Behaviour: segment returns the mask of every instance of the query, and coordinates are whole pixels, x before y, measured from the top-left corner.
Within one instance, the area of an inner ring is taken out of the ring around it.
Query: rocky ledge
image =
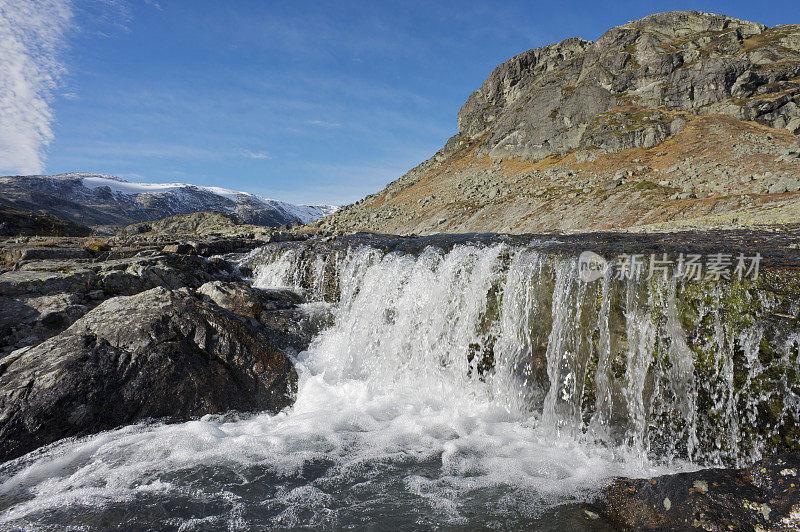
[[[277,411],[292,403],[298,379],[289,357],[305,348],[321,322],[304,313],[302,295],[289,290],[256,290],[243,279],[233,259],[272,240],[296,239],[305,237],[260,228],[257,235],[247,233],[252,225],[221,228],[215,215],[190,216],[151,227],[134,227],[111,239],[67,237],[17,237],[0,243],[0,461],[9,460],[63,438],[89,434],[149,419],[180,421],[219,413]]]

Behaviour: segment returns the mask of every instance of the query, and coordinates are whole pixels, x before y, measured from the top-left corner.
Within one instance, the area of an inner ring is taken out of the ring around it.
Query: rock
[[[238,315],[252,317],[259,319],[264,311],[293,308],[304,301],[303,297],[293,290],[287,289],[258,289],[240,281],[225,282],[221,281],[211,281],[198,288],[197,293],[206,296],[216,304]]]
[[[612,190],[616,188],[622,184],[622,180],[614,180],[610,181],[607,181],[603,182],[598,185],[598,188],[602,190]]]
[[[764,25],[694,11],[659,13],[609,30],[594,43],[574,38],[523,53],[498,66],[480,88],[471,95],[458,114],[459,132],[472,139],[488,133],[488,138],[478,152],[497,158],[518,157],[539,159],[578,148],[592,146],[617,150],[633,147],[648,149],[683,130],[687,121],[682,117],[671,118],[655,108],[664,104],[668,109],[688,111],[728,99],[732,93],[752,95],[757,89],[779,78],[789,80],[794,74],[792,70],[779,74],[761,61],[746,55],[733,59],[744,47],[744,39],[767,31]],[[653,110],[634,114],[613,111],[620,103],[613,95],[629,94],[638,106]],[[707,56],[698,54],[697,49],[705,49],[717,31],[725,31],[726,46]],[[780,116],[766,118],[771,124],[797,114],[795,109],[782,107]],[[752,119],[756,116],[741,116],[741,109],[722,106],[717,112],[727,111],[741,119]],[[688,27],[697,29],[681,47],[671,44],[687,37],[683,29]],[[681,68],[688,63],[694,63],[690,68]]]
[[[296,233],[293,233],[285,231],[277,231],[270,234],[268,242],[287,242],[299,240],[303,240],[305,237]]]
[[[795,192],[800,191],[800,179],[791,177],[781,177],[768,189],[768,193],[773,194],[777,194],[789,192]]]
[[[277,411],[291,403],[297,376],[286,355],[272,346],[262,329],[210,302],[205,302],[185,289],[175,291],[160,287],[136,295],[110,299],[85,315],[62,333],[36,346],[16,351],[0,361],[0,460],[8,460],[61,438],[89,434],[150,418],[178,421],[209,414],[231,411]]]
[[[177,243],[164,246],[163,251],[166,253],[188,254],[192,254],[196,252],[195,247],[189,243]]]
[[[304,302],[304,298],[294,290],[286,289],[258,289],[240,281],[225,282],[215,281],[204,284],[196,291],[223,308],[238,315],[255,319],[268,328],[266,332],[272,344],[291,353],[297,353],[306,349],[314,336],[325,326],[330,324],[331,318],[324,309],[306,309],[298,306]]]
[[[676,118],[671,122],[669,126],[671,135],[676,135],[682,131],[686,124],[686,121],[681,118]]]
[[[97,281],[97,275],[91,270],[82,265],[75,264],[75,268],[70,271],[11,271],[0,274],[0,295],[9,296],[32,295],[39,295],[68,292],[73,293],[85,293],[88,286]]]
[[[708,469],[695,472],[664,476],[653,479],[620,479],[605,489],[597,503],[602,513],[618,526],[639,529],[688,530],[797,530],[800,525],[800,454],[774,456],[760,461],[746,469]]]
[[[0,273],[0,298],[4,303],[0,316],[0,356],[18,348],[22,339],[34,337],[39,341],[62,331],[103,300],[118,295],[131,295],[159,286],[175,289],[183,287],[195,288],[210,280],[228,278],[232,275],[232,267],[223,261],[206,259],[193,255],[167,254],[145,254],[120,259],[88,261],[70,258],[63,260],[33,260],[17,264],[17,269]],[[27,246],[4,251],[6,256],[27,256],[24,252]],[[47,248],[64,251],[54,256],[71,257],[71,247]],[[53,314],[53,307],[58,307],[57,314]]]
[[[87,293],[87,297],[92,300],[100,300],[105,299],[105,292],[102,290],[92,290]]]
[[[682,193],[677,193],[671,196],[671,199],[680,200],[693,199],[697,198],[697,194],[690,192],[680,192]]]

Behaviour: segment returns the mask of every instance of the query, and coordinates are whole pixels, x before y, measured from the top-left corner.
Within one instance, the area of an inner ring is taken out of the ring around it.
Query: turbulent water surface
[[[0,470],[0,528],[11,525],[161,528],[188,530],[310,526],[408,528],[536,525],[545,529],[587,525],[594,517],[580,506],[613,476],[646,476],[707,465],[749,463],[758,458],[768,435],[750,434],[744,424],[758,401],[770,399],[732,385],[732,346],[748,357],[747,345],[757,345],[764,331],[759,325],[732,327],[716,320],[712,343],[703,347],[715,357],[709,374],[696,378],[697,349],[690,347],[679,311],[679,287],[675,280],[614,282],[609,275],[590,284],[577,279],[575,258],[547,256],[532,250],[499,245],[460,245],[446,251],[431,247],[418,254],[385,253],[366,246],[317,257],[264,250],[247,257],[257,287],[293,286],[304,290],[313,302],[305,304],[307,312],[328,314],[330,323],[294,361],[301,379],[295,405],[276,415],[210,417],[181,424],[144,424],[59,443],[2,466]],[[782,338],[781,357],[797,357],[797,337]],[[751,360],[747,373],[754,381],[765,369]],[[704,316],[714,316],[715,297],[710,297]]]

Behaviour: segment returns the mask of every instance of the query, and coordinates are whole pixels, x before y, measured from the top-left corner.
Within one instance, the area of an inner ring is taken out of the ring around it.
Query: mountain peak
[[[651,15],[605,31],[595,42],[574,38],[520,53],[496,67],[458,112],[458,132],[442,150],[379,193],[343,210],[321,224],[325,227],[395,232],[576,230],[595,228],[618,228],[665,222],[688,212],[684,201],[694,199],[691,216],[746,210],[752,196],[796,190],[794,179],[800,180],[800,161],[795,156],[800,125],[800,25],[766,26],[721,15],[691,11],[676,11]],[[622,177],[637,177],[645,183],[619,200],[620,209],[602,207],[595,201],[622,193],[611,186]],[[737,197],[737,201],[701,202],[705,197]],[[795,204],[785,212],[800,212]]]

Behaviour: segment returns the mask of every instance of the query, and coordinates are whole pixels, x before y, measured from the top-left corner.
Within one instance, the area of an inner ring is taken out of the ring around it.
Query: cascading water
[[[498,244],[485,246],[459,245],[447,251],[431,246],[418,254],[387,253],[364,245],[324,255],[269,247],[245,257],[256,287],[294,286],[328,307],[334,319],[295,360],[300,379],[295,405],[280,414],[235,418],[210,417],[178,425],[141,425],[57,444],[0,468],[0,523],[99,524],[123,514],[127,524],[190,529],[320,525],[335,527],[371,525],[418,528],[442,524],[512,526],[542,522],[554,509],[592,496],[593,490],[615,475],[644,476],[700,466],[751,463],[776,439],[800,422],[800,404],[796,379],[800,342],[797,332],[776,332],[756,315],[730,316],[730,300],[740,287],[684,283],[672,278],[616,280],[609,274],[593,283],[580,280],[575,258]],[[768,298],[757,305],[764,313],[772,307]],[[769,344],[770,360],[764,360],[764,342]]]
[[[317,298],[338,301],[337,339],[350,350],[345,358],[352,360],[353,353],[369,353],[405,367],[413,361],[428,363],[438,360],[450,373],[447,381],[461,389],[460,379],[490,391],[492,401],[502,403],[509,412],[529,412],[537,417],[537,427],[602,445],[645,463],[671,463],[678,459],[701,465],[747,465],[760,458],[770,440],[799,418],[796,374],[799,333],[774,326],[766,335],[775,302],[760,291],[751,313],[742,314],[750,295],[741,281],[680,282],[674,274],[614,280],[611,269],[596,283],[580,280],[575,257],[501,245],[481,247],[464,245],[445,253],[431,247],[419,256],[384,254],[368,247],[323,256],[303,256],[293,248],[256,267],[255,286],[287,285],[307,289]],[[767,369],[762,362],[765,341],[776,354]],[[333,345],[316,345],[312,350],[333,354]],[[487,356],[491,358],[491,374],[480,369]],[[742,423],[764,430],[743,432]],[[386,366],[368,374],[387,376]],[[764,421],[763,410],[773,411],[772,419]],[[408,304],[398,304],[397,298],[406,298]]]

